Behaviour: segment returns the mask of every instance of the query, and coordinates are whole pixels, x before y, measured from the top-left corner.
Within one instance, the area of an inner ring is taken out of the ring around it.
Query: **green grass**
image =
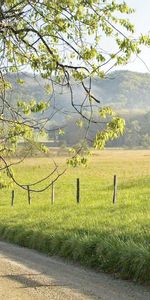
[[[15,187],[15,204],[13,208],[10,206],[11,200],[11,190],[0,190],[0,238],[6,240],[31,248],[37,249],[50,255],[58,255],[79,263],[83,265],[108,272],[116,273],[123,278],[132,279],[143,282],[148,282],[150,278],[150,166],[150,151],[114,151],[107,150],[94,155],[90,160],[89,165],[86,169],[81,168],[73,169],[70,168],[64,176],[60,178],[55,185],[55,203],[53,207],[50,200],[51,194],[50,189],[42,193],[32,193],[32,203],[29,207],[27,199],[27,193]],[[52,164],[49,158],[28,159],[22,166],[17,165],[15,168],[15,174],[19,181],[26,184],[47,175],[52,166]],[[117,173],[118,181],[118,188],[117,203],[114,207],[112,203],[113,187],[113,175]],[[81,181],[81,201],[79,205],[76,204],[76,193],[75,189],[77,176]],[[60,164],[62,169],[66,159],[60,157],[55,159]]]

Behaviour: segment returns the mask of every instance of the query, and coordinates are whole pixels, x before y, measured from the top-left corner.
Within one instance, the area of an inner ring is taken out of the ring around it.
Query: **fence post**
[[[14,190],[12,190],[12,194],[11,205],[13,208],[14,204]]]
[[[51,189],[51,203],[53,206],[54,202],[55,195],[54,192],[54,182],[52,180]]]
[[[27,185],[28,196],[28,200],[29,206],[31,203],[31,199],[30,192],[29,185]]]
[[[77,178],[77,189],[76,198],[78,205],[80,201],[80,180],[81,179]]]
[[[113,200],[113,204],[116,204],[117,198],[117,177],[118,176],[114,175],[114,187]]]

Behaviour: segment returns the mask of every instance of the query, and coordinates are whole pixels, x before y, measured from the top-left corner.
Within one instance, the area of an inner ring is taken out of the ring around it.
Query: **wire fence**
[[[81,187],[83,192],[84,187],[87,191],[87,185],[82,185],[82,188],[81,186],[81,183],[80,178],[76,178],[76,180],[74,184],[69,185],[69,186],[73,191],[74,189],[75,199],[77,204],[80,204],[81,199]],[[113,188],[112,199],[112,203],[115,205],[117,201],[117,177],[118,176],[114,175],[113,182]],[[51,201],[51,205],[54,205],[55,201],[55,183],[53,180],[50,185],[50,191],[51,196],[50,197]],[[29,205],[31,205],[32,201],[31,202],[32,198],[31,196],[32,190],[30,190],[30,186],[28,184],[27,187],[27,200]],[[15,190],[12,190],[11,193],[11,206],[14,207],[15,201]],[[93,187],[93,192],[95,191],[95,187]]]
[[[49,188],[42,193],[35,193],[30,189],[30,185],[27,185],[25,190],[21,193],[18,188],[11,190],[11,201],[9,200],[10,190],[6,192],[4,190],[1,196],[1,200],[6,199],[6,197],[12,208],[13,207],[20,202],[21,203],[25,202],[31,205],[41,200],[41,202],[47,200],[53,206],[56,204],[66,203],[66,205],[73,203],[79,205],[82,203],[83,205],[90,202],[100,200],[104,200],[106,205],[115,205],[123,203],[128,202],[128,200],[134,201],[135,200],[150,200],[150,193],[149,188],[150,176],[146,176],[142,178],[124,178],[119,176],[115,174],[109,180],[102,178],[88,178],[88,182],[86,177],[68,178],[55,182],[54,180],[49,181]],[[1,201],[2,206],[3,205],[3,201]]]

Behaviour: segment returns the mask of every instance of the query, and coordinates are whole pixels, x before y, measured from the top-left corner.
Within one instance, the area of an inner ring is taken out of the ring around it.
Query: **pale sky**
[[[138,34],[143,33],[145,34],[149,32],[150,30],[150,0],[126,0],[125,2],[131,7],[132,7],[137,10],[136,11],[130,18],[133,24],[135,24],[137,35],[138,37]],[[127,69],[133,71],[144,72],[148,72],[148,70],[149,68],[149,73],[150,71],[150,47],[143,47],[140,56],[144,61],[146,64],[148,68],[147,70],[146,66],[138,59],[138,58],[129,63],[126,67],[121,67],[121,69]]]

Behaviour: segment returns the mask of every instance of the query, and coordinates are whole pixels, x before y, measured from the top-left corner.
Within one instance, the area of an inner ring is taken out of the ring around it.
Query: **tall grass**
[[[97,269],[115,273],[124,278],[130,278],[135,280],[144,282],[150,280],[150,196],[150,151],[107,151],[109,150],[94,154],[91,159],[87,168],[69,169],[65,175],[55,184],[55,203],[52,207],[50,199],[51,193],[50,189],[42,193],[31,193],[32,203],[29,207],[27,199],[27,193],[15,187],[15,203],[13,208],[10,206],[11,202],[11,190],[0,190],[0,238],[31,248],[37,249],[50,255],[58,255],[79,263],[83,265]],[[48,174],[52,166],[48,158],[29,159],[21,166],[16,166],[15,173],[19,181],[26,184]],[[114,206],[112,202],[113,188],[113,176],[115,173],[118,177],[118,187],[117,204]],[[79,205],[76,204],[76,178],[79,177],[81,182],[81,201]],[[65,158],[58,157],[57,160],[62,169],[65,163]]]

